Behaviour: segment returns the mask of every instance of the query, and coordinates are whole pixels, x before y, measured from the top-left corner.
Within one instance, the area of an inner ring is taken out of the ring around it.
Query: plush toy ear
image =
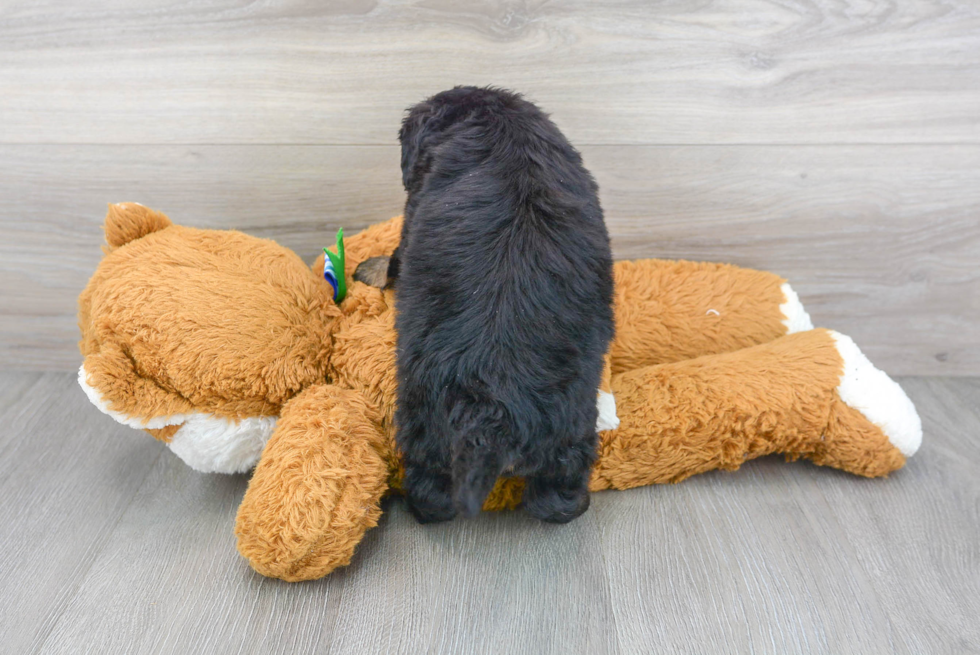
[[[141,237],[172,225],[170,219],[164,214],[135,203],[109,204],[104,226],[105,236],[108,245],[107,252],[111,251]]]

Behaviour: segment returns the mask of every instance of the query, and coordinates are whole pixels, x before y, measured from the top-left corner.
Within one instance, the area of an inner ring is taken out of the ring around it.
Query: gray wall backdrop
[[[973,3],[926,0],[862,5],[798,2],[695,3],[603,2],[399,2],[356,0],[335,3],[142,0],[138,2],[52,0],[42,4],[9,2],[0,7],[0,368],[63,371],[77,367],[75,299],[99,260],[105,203],[130,199],[157,208],[186,225],[237,229],[278,240],[308,258],[329,242],[338,225],[352,231],[401,211],[396,130],[404,107],[452,84],[498,84],[519,90],[544,107],[582,152],[599,183],[617,256],[706,259],[768,269],[790,278],[817,323],[850,334],[878,365],[893,374],[979,375],[980,356],[980,9]]]

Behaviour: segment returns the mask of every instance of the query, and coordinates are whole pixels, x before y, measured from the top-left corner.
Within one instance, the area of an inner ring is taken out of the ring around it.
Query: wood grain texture
[[[852,336],[873,362],[894,375],[971,374],[980,374],[980,147],[819,146],[805,147],[707,147],[599,148],[584,153],[599,182],[617,257],[656,257],[719,261],[776,272],[791,281],[817,326],[829,327]]]
[[[403,108],[453,84],[497,84],[523,90],[550,112],[575,144],[788,143],[980,143],[980,7],[966,0],[911,0],[899,3],[761,0],[651,3],[639,0],[549,2],[534,0],[460,2],[374,0],[250,2],[219,0],[189,4],[170,0],[75,2],[59,0],[43,2],[4,2],[0,17],[0,143],[189,143],[392,144]]]
[[[692,652],[690,643],[726,644],[731,652],[882,653],[975,652],[980,646],[980,631],[974,618],[980,607],[980,486],[968,481],[980,460],[980,382],[975,380],[906,379],[902,382],[924,419],[924,447],[904,468],[887,479],[869,480],[807,465],[781,463],[775,457],[753,463],[737,474],[737,482],[724,473],[699,476],[682,485],[656,488],[657,501],[642,493],[597,506],[600,521],[605,525],[603,547],[613,589],[636,584],[632,598],[613,595],[618,625],[631,627],[621,638],[624,651],[640,652],[644,644],[659,643],[659,653]],[[659,571],[657,576],[636,576],[636,570]]]
[[[158,463],[148,475],[93,564],[93,572],[80,585],[46,639],[42,650],[57,653],[118,653],[141,652],[184,653],[225,653],[232,652],[283,653],[317,652],[332,640],[332,625],[342,587],[341,579],[328,579],[308,584],[291,585],[256,575],[237,554],[232,527],[237,506],[246,488],[246,476],[212,476],[195,473],[158,444],[154,444],[161,453]],[[142,435],[130,433],[125,438],[140,439]]]
[[[130,505],[134,496],[161,453],[150,440],[132,438],[132,430],[97,417],[72,375],[5,374],[0,375],[0,464],[0,550],[3,554],[0,569],[0,625],[4,636],[1,650],[13,653],[35,652],[46,639],[111,538],[115,526]]]
[[[980,647],[980,514],[980,379],[908,378],[902,381],[923,417],[925,437],[921,451],[889,479],[867,480],[801,462],[789,464],[772,457],[752,462],[736,472],[699,475],[680,484],[595,494],[590,512],[566,527],[545,526],[516,511],[431,527],[417,526],[399,500],[390,500],[380,526],[368,534],[351,565],[320,581],[296,584],[265,579],[252,572],[234,550],[233,521],[247,478],[194,473],[147,435],[117,425],[89,405],[70,374],[0,373],[0,415],[8,429],[0,437],[0,586],[0,622],[4,627],[4,650],[20,653],[136,652],[259,653],[691,653],[909,653],[976,652]]]
[[[631,146],[589,146],[582,148],[586,163],[597,177],[616,256],[623,258],[656,257],[722,261],[774,271],[790,279],[817,323],[851,335],[877,365],[894,374],[980,374],[980,146]],[[398,147],[202,146],[6,146],[0,156],[0,246],[0,365],[27,370],[64,370],[78,367],[76,298],[99,261],[106,201],[134,200],[168,213],[177,222],[200,227],[231,228],[274,239],[310,258],[343,226],[349,233],[400,212],[404,198],[398,176]]]
[[[533,653],[620,653],[618,630],[612,611],[612,594],[603,564],[601,542],[602,525],[592,515],[565,528],[537,523],[522,512],[481,515],[478,519],[435,526],[432,530],[420,530],[399,500],[392,501],[381,528],[369,535],[369,542],[359,555],[358,568],[342,599],[332,652]]]

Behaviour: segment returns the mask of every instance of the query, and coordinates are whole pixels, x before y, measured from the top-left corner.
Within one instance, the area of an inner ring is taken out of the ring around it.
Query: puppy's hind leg
[[[570,448],[562,448],[551,455],[547,463],[537,474],[526,477],[523,504],[528,513],[542,521],[562,524],[572,521],[588,509],[590,502],[588,487],[590,473],[595,457],[595,446],[597,439],[594,431],[579,443]]]
[[[403,453],[405,472],[402,486],[408,508],[418,522],[424,524],[451,520],[455,517],[456,511],[452,496],[452,479],[448,454],[433,441],[420,416],[399,416],[396,439]]]
[[[456,510],[452,497],[452,478],[449,473],[432,469],[428,467],[406,465],[403,487],[406,497],[406,502],[409,510],[419,523],[424,524],[448,521],[456,517]]]

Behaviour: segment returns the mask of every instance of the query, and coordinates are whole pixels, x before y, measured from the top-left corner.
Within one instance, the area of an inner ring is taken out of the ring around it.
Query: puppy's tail
[[[481,511],[485,500],[494,486],[497,479],[509,463],[502,455],[499,448],[494,448],[492,444],[481,444],[467,439],[455,455],[452,466],[453,488],[453,500],[458,512],[466,517],[473,517]]]

